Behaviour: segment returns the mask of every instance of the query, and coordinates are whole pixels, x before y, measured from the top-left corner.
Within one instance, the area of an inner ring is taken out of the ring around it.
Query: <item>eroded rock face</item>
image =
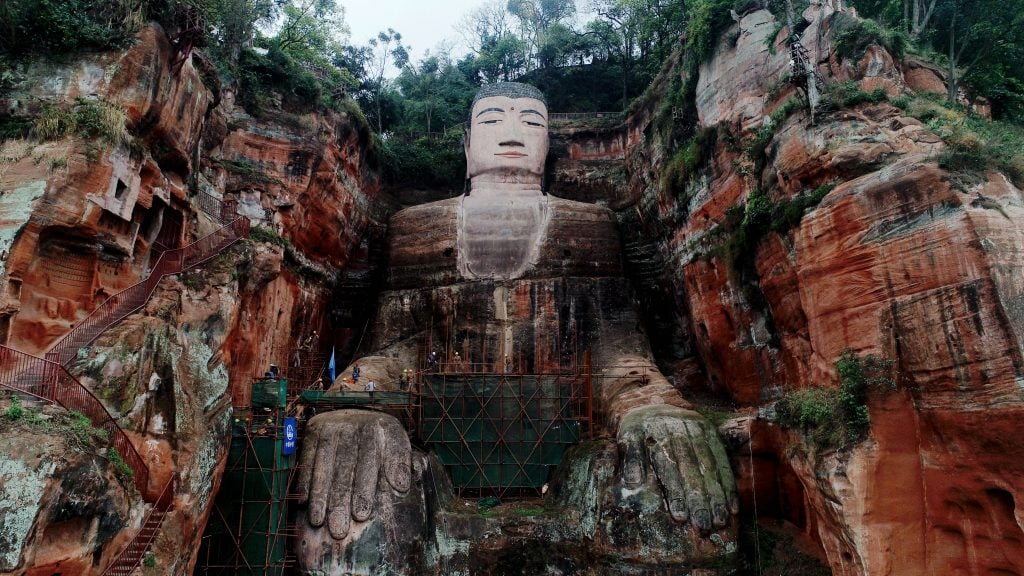
[[[316,353],[333,343],[343,349],[350,326],[363,325],[361,312],[332,315],[332,303],[342,281],[356,285],[345,294],[356,299],[370,282],[375,218],[389,210],[379,199],[376,176],[365,167],[366,133],[339,114],[298,116],[279,110],[259,120],[232,106],[232,99],[205,85],[192,58],[172,73],[170,44],[162,31],[147,27],[128,51],[85,55],[66,64],[35,64],[3,110],[32,115],[40,105],[69,105],[77,96],[125,113],[131,145],[70,137],[47,143],[7,141],[0,156],[0,256],[4,289],[0,293],[0,342],[39,354],[111,295],[145,277],[161,250],[187,244],[222,226],[232,211],[219,212],[220,202],[252,212],[256,223],[271,231],[260,239],[285,241],[244,243],[173,280],[165,280],[144,307],[104,334],[72,363],[70,370],[101,399],[139,449],[150,470],[150,492],[157,492],[173,478],[176,498],[153,549],[160,574],[191,574],[205,523],[218,488],[229,439],[232,404],[247,404],[251,379],[272,363],[291,368],[290,350],[327,326],[337,327],[335,342],[316,340]],[[116,499],[119,517],[84,511],[81,531],[47,516],[48,500],[24,510],[34,551],[9,567],[29,573],[99,574],[137,531],[144,509],[138,493],[122,495],[114,484],[98,488],[68,487],[67,493],[98,502]],[[60,482],[45,479],[42,493],[58,493]],[[60,533],[59,545],[35,536]],[[97,537],[96,521],[107,530]]]
[[[67,427],[67,417],[58,410],[48,410],[28,416],[29,407],[25,407],[26,414],[17,420],[6,422],[0,436],[0,448],[5,456],[0,466],[0,572],[7,574],[91,573],[105,562],[123,539],[118,535],[124,523],[137,524],[145,510],[132,504],[130,482],[116,476],[115,468],[107,458],[101,456],[84,431],[63,436],[49,431],[53,426]],[[3,409],[11,405],[7,398]]]
[[[658,185],[666,144],[652,127],[645,142],[627,150],[630,188],[617,215],[626,230],[636,230],[634,247],[627,242],[626,269],[641,273],[637,291],[647,308],[646,325],[657,326],[668,315],[677,317],[679,345],[659,357],[685,385],[725,393],[743,404],[764,405],[788,389],[836,383],[834,360],[846,349],[893,358],[905,392],[870,399],[872,438],[849,452],[814,454],[798,433],[783,433],[763,420],[752,425],[757,485],[752,484],[746,443],[735,446],[745,510],[751,510],[755,493],[761,513],[796,526],[838,574],[915,574],[1022,570],[1017,509],[1022,487],[1015,477],[1021,446],[1010,446],[993,435],[1009,434],[1022,406],[1020,324],[1021,190],[998,172],[980,178],[945,172],[934,163],[943,141],[918,121],[886,102],[821,114],[813,126],[804,110],[775,127],[762,173],[750,174],[743,152],[722,142],[723,129],[755,128],[793,92],[785,86],[769,99],[766,88],[780,76],[787,53],[768,55],[761,30],[773,28],[771,15],[755,12],[741,18],[735,47],[724,42],[700,69],[696,102],[701,127],[720,134],[705,168],[680,192]],[[722,244],[729,207],[741,204],[758,188],[776,203],[831,182],[835,188],[790,231],[769,232],[756,244],[752,271],[737,272],[715,247]],[[904,64],[875,46],[858,62],[823,60],[817,71],[829,82],[853,80],[865,89],[944,91],[941,77],[920,65]],[[831,9],[814,5],[804,15],[811,23],[802,36],[813,57],[828,54],[834,22]],[[626,124],[644,126],[643,109]],[[619,132],[608,132],[609,143],[620,138]]]
[[[199,140],[203,119],[213,97],[189,61],[176,76],[168,71],[172,51],[164,33],[148,27],[139,34],[138,42],[128,51],[90,55],[63,65],[35,64],[10,98],[6,109],[16,114],[37,112],[40,105],[70,106],[76,98],[124,112],[128,130],[137,135],[136,146],[70,138],[42,145],[19,141],[7,141],[0,178],[0,190],[8,201],[17,203],[5,220],[7,242],[3,247],[5,289],[0,297],[5,314],[3,340],[28,352],[42,352],[108,297],[137,281],[155,260],[154,244],[163,249],[180,246],[187,230],[184,223],[190,210],[185,182],[192,168],[191,156]]]

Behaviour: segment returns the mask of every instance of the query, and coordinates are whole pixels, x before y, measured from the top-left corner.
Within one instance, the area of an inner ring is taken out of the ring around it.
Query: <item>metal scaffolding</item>
[[[484,366],[466,366],[441,368],[437,373],[422,374],[419,391],[419,438],[435,452],[448,471],[453,484],[460,495],[495,495],[500,497],[540,492],[553,468],[560,464],[566,449],[593,434],[592,378],[589,369],[532,374],[500,373],[482,373]]]
[[[289,544],[294,535],[294,524],[289,522],[287,502],[289,491],[297,472],[295,452],[286,449],[285,442],[297,439],[297,430],[293,421],[285,419],[287,380],[265,379],[254,384],[252,409],[236,409],[228,458],[221,485],[201,543],[198,566],[194,574],[207,575],[283,576],[295,565]]]
[[[283,576],[294,572],[295,560],[291,550],[297,531],[288,502],[297,496],[290,492],[298,471],[296,459],[304,421],[315,414],[337,409],[356,408],[382,411],[401,419],[410,435],[435,451],[447,469],[460,495],[487,494],[505,497],[538,493],[569,447],[594,433],[593,398],[589,354],[581,366],[561,366],[544,373],[515,373],[526,362],[518,359],[482,364],[465,363],[457,354],[448,362],[432,361],[425,371],[402,373],[407,390],[351,391],[322,389],[311,380],[322,369],[323,355],[308,352],[286,369],[301,379],[297,386],[284,377],[254,379],[250,407],[237,407],[227,465],[202,542],[195,575]],[[284,444],[289,438],[295,441],[295,453],[288,453]]]

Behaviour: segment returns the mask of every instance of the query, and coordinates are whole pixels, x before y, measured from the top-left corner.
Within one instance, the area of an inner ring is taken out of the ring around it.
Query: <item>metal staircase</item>
[[[103,574],[113,576],[128,576],[137,568],[157,535],[164,519],[172,507],[174,496],[174,477],[165,483],[156,498],[149,489],[150,471],[125,432],[99,399],[66,369],[82,347],[89,346],[103,332],[144,306],[163,277],[180,273],[205,262],[221,253],[237,241],[249,235],[250,224],[247,218],[235,216],[234,207],[206,194],[195,203],[223,227],[185,247],[164,251],[144,280],[110,297],[50,348],[44,359],[4,346],[0,346],[0,386],[83,414],[89,418],[95,427],[105,430],[111,439],[113,447],[132,471],[132,478],[144,501],[152,505],[137,533],[107,567]]]

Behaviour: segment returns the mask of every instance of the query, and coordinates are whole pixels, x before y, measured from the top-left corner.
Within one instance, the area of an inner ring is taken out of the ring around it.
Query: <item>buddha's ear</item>
[[[467,130],[464,132],[463,139],[464,151],[464,155],[466,159],[466,170],[465,179],[468,180],[470,179],[470,161],[471,163],[470,154],[470,133],[467,126]]]

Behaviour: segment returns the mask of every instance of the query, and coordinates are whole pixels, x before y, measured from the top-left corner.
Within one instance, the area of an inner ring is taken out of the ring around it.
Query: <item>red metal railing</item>
[[[104,331],[143,306],[164,276],[179,273],[209,260],[240,239],[248,236],[250,227],[248,219],[236,216],[234,204],[220,203],[211,195],[212,203],[206,197],[199,199],[200,209],[222,222],[230,217],[230,222],[207,236],[185,247],[163,251],[147,278],[109,298],[67,334],[53,345],[44,359],[0,345],[0,386],[43,400],[53,402],[71,411],[77,411],[88,417],[94,426],[105,431],[113,446],[132,472],[135,484],[145,500],[154,503],[140,529],[102,574],[113,576],[129,576],[139,564],[155,538],[166,514],[170,509],[174,498],[173,478],[167,482],[156,500],[150,498],[148,488],[150,473],[143,459],[124,431],[99,399],[64,367],[74,358],[79,348],[89,345]]]
[[[242,217],[185,247],[165,251],[159,258],[149,275],[142,281],[111,296],[51,347],[45,358],[65,366],[73,360],[79,348],[89,345],[103,332],[140,308],[146,303],[160,281],[165,276],[179,273],[207,261],[241,238],[248,236],[250,224],[247,218]]]
[[[146,516],[140,529],[133,538],[121,551],[108,566],[102,574],[106,576],[130,576],[141,562],[158,534],[162,523],[173,502],[173,479],[166,483],[160,495],[155,501],[153,506]]]
[[[5,346],[0,346],[0,386],[55,403],[71,411],[77,411],[88,417],[95,427],[105,431],[114,447],[133,473],[133,479],[140,492],[145,496],[148,488],[149,471],[138,451],[99,399],[61,365]]]
[[[205,191],[201,190],[196,194],[194,201],[198,208],[211,217],[222,224],[227,225],[238,218],[236,208],[236,201],[227,199],[221,199]]]

